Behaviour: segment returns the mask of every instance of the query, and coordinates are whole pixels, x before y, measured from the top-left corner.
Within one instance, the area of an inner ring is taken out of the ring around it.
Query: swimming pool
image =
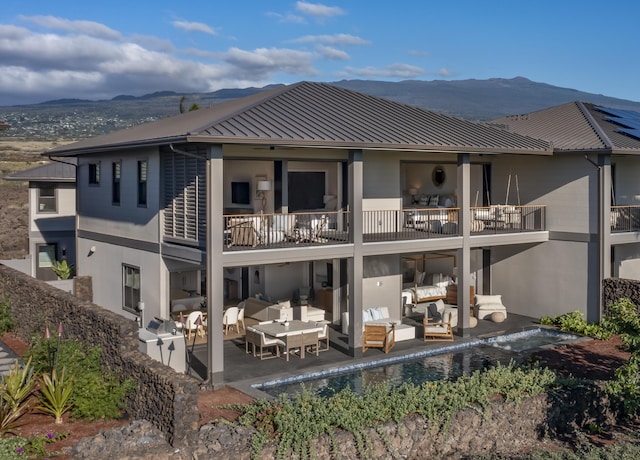
[[[266,382],[254,386],[267,394],[276,397],[282,393],[293,394],[299,393],[303,387],[320,396],[330,396],[346,387],[360,395],[366,385],[381,382],[387,382],[392,386],[399,386],[403,383],[410,382],[418,385],[428,381],[450,380],[493,366],[499,363],[520,362],[538,348],[552,346],[581,338],[574,335],[541,328],[521,332],[477,340],[461,344],[456,344],[433,350],[427,350],[400,356],[391,357],[372,362],[356,364],[335,369]]]

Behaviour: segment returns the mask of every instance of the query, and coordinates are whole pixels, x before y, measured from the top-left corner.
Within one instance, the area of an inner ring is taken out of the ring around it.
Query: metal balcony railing
[[[611,220],[610,224],[612,233],[635,232],[640,231],[640,205],[628,205],[624,206],[611,206]]]

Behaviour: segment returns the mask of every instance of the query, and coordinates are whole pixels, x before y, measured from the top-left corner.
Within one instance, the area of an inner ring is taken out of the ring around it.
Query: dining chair
[[[318,334],[318,351],[328,351],[330,347],[329,342],[329,331],[328,324],[324,324],[323,327],[322,331]],[[320,345],[323,341],[325,343],[325,347],[320,349]]]
[[[188,314],[182,330],[187,332],[188,339],[191,339],[192,332],[199,336],[204,336],[204,332],[202,326],[202,312],[198,311],[195,311]]]
[[[228,308],[224,313],[223,318],[223,325],[225,329],[224,333],[228,335],[229,328],[235,326],[238,333],[239,333],[238,318],[239,310],[237,306],[233,306]]]
[[[243,327],[241,328],[246,331],[246,327],[244,319],[245,307],[245,302],[243,301],[238,304],[238,315],[237,320],[238,326],[239,326]]]
[[[251,346],[254,357],[258,356],[262,360],[280,357],[280,347],[285,347],[285,342],[276,338],[267,338],[264,333],[256,330],[251,327],[246,329],[245,340],[245,349],[246,353],[249,353],[249,344]],[[270,353],[266,354],[264,350],[272,350]]]

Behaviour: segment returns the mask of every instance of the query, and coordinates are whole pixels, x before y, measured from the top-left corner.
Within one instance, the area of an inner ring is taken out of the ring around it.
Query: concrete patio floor
[[[375,361],[392,356],[398,356],[424,350],[440,348],[450,346],[453,342],[425,342],[421,339],[417,339],[398,342],[388,354],[376,349],[367,350],[361,357],[352,357],[347,354],[347,337],[338,330],[330,328],[330,337],[331,347],[329,351],[320,352],[318,357],[307,352],[305,360],[293,355],[288,362],[283,358],[261,360],[251,354],[245,354],[245,338],[224,341],[224,383],[256,398],[264,398],[269,396],[252,386],[253,385],[303,374],[319,372],[334,368],[341,367],[363,362]],[[503,323],[495,323],[489,320],[479,320],[477,327],[470,329],[471,334],[467,337],[463,338],[454,334],[454,344],[459,344],[483,338],[528,330],[539,326],[538,319],[510,313],[508,317]],[[205,378],[207,357],[206,344],[194,346],[193,368],[190,374],[197,378]],[[421,334],[421,329],[417,332]]]

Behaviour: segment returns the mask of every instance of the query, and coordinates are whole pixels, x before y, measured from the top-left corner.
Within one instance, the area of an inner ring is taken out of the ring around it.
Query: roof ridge
[[[596,133],[602,140],[606,148],[612,150],[614,146],[612,141],[592,115],[586,107],[584,102],[576,101],[575,103],[576,105],[592,128]]]

